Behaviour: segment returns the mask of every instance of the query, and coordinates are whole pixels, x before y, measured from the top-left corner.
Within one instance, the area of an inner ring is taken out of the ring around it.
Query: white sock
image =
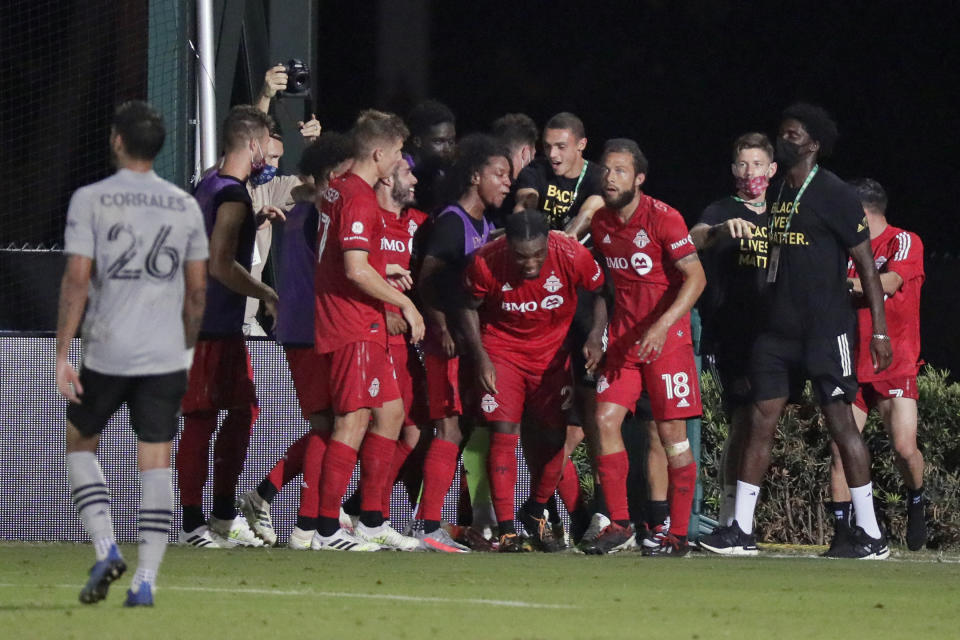
[[[101,468],[95,454],[88,452],[74,452],[67,455],[68,478],[71,490],[71,497],[81,518],[85,529],[92,539],[98,561],[106,559],[110,551],[115,545],[115,538],[110,511],[110,497]]]
[[[141,497],[139,517],[139,532],[140,538],[138,566],[131,589],[136,592],[141,582],[153,584],[167,545],[173,513],[173,494],[171,481],[172,473],[169,467],[148,470],[141,472]]]
[[[743,533],[751,534],[753,530],[753,525],[754,513],[760,488],[761,487],[738,480],[736,486],[735,519]]]
[[[733,522],[735,518],[735,509],[737,484],[725,484],[722,489],[718,519],[721,526],[730,526]]]
[[[851,499],[853,505],[855,517],[854,518],[856,525],[861,527],[870,538],[880,538],[881,534],[874,511],[872,482],[860,487],[850,487]]]

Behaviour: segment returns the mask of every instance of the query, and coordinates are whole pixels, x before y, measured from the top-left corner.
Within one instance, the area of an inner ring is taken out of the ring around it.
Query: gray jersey
[[[122,169],[109,178],[76,190],[70,203],[65,234],[65,253],[88,257],[94,260],[87,308],[82,330],[84,366],[104,374],[133,376],[169,373],[185,368],[186,348],[182,315],[185,291],[184,271],[185,261],[202,260],[208,258],[208,244],[200,209],[193,197],[157,176],[154,172],[142,173]]]

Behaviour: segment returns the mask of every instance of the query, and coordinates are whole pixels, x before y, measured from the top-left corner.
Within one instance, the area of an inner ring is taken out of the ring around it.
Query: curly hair
[[[799,102],[787,107],[782,114],[781,121],[792,119],[801,122],[811,138],[819,143],[820,147],[819,155],[824,158],[832,154],[836,142],[839,135],[837,124],[826,110],[819,106],[807,103]]]
[[[478,173],[496,157],[502,157],[506,159],[512,171],[512,164],[509,151],[492,136],[485,134],[472,134],[463,138],[458,145],[454,161],[445,177],[442,192],[448,201],[453,201],[458,199],[470,189],[474,175]]]

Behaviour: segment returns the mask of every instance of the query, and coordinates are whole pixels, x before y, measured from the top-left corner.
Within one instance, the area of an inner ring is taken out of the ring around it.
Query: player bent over
[[[153,173],[152,165],[166,134],[159,114],[145,102],[133,101],[118,107],[109,140],[117,171],[113,176],[75,192],[68,211],[64,245],[68,258],[61,288],[56,348],[56,380],[59,391],[69,400],[66,429],[67,467],[72,499],[95,548],[97,560],[79,597],[82,603],[95,603],[105,598],[110,584],[124,573],[126,565],[117,547],[110,512],[109,494],[96,453],[100,435],[108,420],[124,402],[128,405],[132,427],[137,435],[141,491],[138,529],[140,536],[138,567],[124,605],[153,606],[153,589],[169,535],[173,509],[170,461],[172,440],[176,434],[180,404],[187,386],[187,373],[203,315],[208,247],[201,214],[195,199]],[[68,352],[90,296],[83,328],[83,364],[79,376],[68,360]]]
[[[466,273],[466,284],[470,298],[463,313],[464,334],[476,365],[482,418],[491,430],[488,464],[491,492],[499,529],[499,551],[522,551],[514,520],[514,495],[517,478],[516,448],[525,407],[536,424],[534,428],[555,431],[550,447],[539,456],[545,459],[535,485],[533,498],[515,515],[544,551],[558,551],[559,545],[544,515],[547,503],[556,490],[568,458],[563,445],[566,428],[563,396],[571,394],[569,356],[563,345],[577,306],[577,288],[595,291],[603,285],[603,273],[587,249],[574,239],[559,232],[550,232],[545,216],[528,209],[506,219],[506,234],[477,251]],[[593,328],[601,333],[607,317],[603,314]]]
[[[874,180],[866,179],[849,183],[857,192],[865,213],[871,237],[871,247],[884,295],[884,305],[893,353],[893,363],[882,374],[874,373],[870,352],[871,328],[869,309],[863,306],[863,288],[852,263],[847,274],[855,302],[858,306],[856,363],[859,388],[852,408],[858,429],[863,430],[870,408],[876,408],[892,441],[895,463],[907,488],[907,547],[913,551],[921,549],[926,541],[923,492],[923,457],[917,446],[917,389],[916,380],[920,350],[919,311],[920,291],[924,278],[923,245],[918,235],[887,224],[886,214],[887,196],[881,185]],[[837,523],[834,544],[841,542],[850,530],[852,503],[838,452],[834,445],[831,468],[831,491]]]
[[[628,460],[620,430],[625,415],[634,408],[643,388],[648,392],[659,437],[667,456],[670,529],[650,555],[684,555],[688,549],[686,539],[696,479],[696,467],[686,435],[686,419],[701,414],[701,401],[691,338],[689,312],[705,286],[704,272],[680,213],[641,191],[649,165],[635,142],[624,138],[607,141],[601,161],[605,170],[603,189],[604,206],[593,215],[592,228],[595,251],[606,264],[615,299],[605,363],[597,380],[597,409],[598,441],[596,465],[612,521],[583,551],[594,554],[615,552],[633,545],[634,532],[629,517],[626,489]],[[591,366],[600,359],[601,343],[594,334],[586,345]]]
[[[396,115],[370,110],[362,112],[353,128],[355,161],[350,171],[333,181],[328,189],[316,196],[320,215],[315,278],[315,350],[321,357],[314,375],[326,382],[318,407],[333,413],[333,430],[323,456],[322,467],[304,477],[305,484],[319,486],[319,505],[317,518],[298,516],[297,536],[316,530],[311,547],[332,550],[377,550],[380,545],[371,542],[386,531],[382,510],[382,494],[404,417],[403,404],[387,346],[387,332],[383,303],[398,307],[415,343],[423,338],[423,320],[412,301],[388,281],[383,252],[384,223],[373,187],[377,181],[393,176],[408,129]],[[363,443],[360,455],[362,510],[356,536],[340,527],[339,518],[341,503]],[[380,408],[370,425],[371,409]]]

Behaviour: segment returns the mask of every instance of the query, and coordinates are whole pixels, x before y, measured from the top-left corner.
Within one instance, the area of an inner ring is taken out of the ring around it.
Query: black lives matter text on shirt
[[[576,215],[587,198],[601,193],[603,170],[601,166],[594,162],[589,162],[579,188],[576,189],[579,175],[572,178],[555,175],[547,158],[539,156],[523,169],[517,179],[517,190],[525,189],[535,189],[539,195],[538,208],[546,214],[552,229],[563,230]],[[576,190],[576,198],[574,202],[573,195]]]
[[[771,223],[770,247],[781,246],[777,280],[769,284],[764,292],[765,312],[765,329],[789,337],[829,337],[838,335],[850,329],[855,321],[854,309],[846,286],[846,273],[849,250],[870,237],[864,213],[855,191],[834,174],[821,168],[808,187],[795,211],[794,204],[798,191],[781,181],[771,186],[767,193],[776,195],[770,206]]]
[[[698,222],[713,226],[738,218],[750,221],[757,225],[750,238],[735,239],[723,234],[703,252],[702,260],[707,277],[707,287],[700,299],[699,306],[703,320],[703,340],[707,348],[718,348],[721,343],[728,346],[744,343],[757,329],[757,311],[764,286],[768,256],[768,233],[769,215],[766,211],[758,213],[756,209],[735,200],[730,196],[710,204],[704,211]]]

